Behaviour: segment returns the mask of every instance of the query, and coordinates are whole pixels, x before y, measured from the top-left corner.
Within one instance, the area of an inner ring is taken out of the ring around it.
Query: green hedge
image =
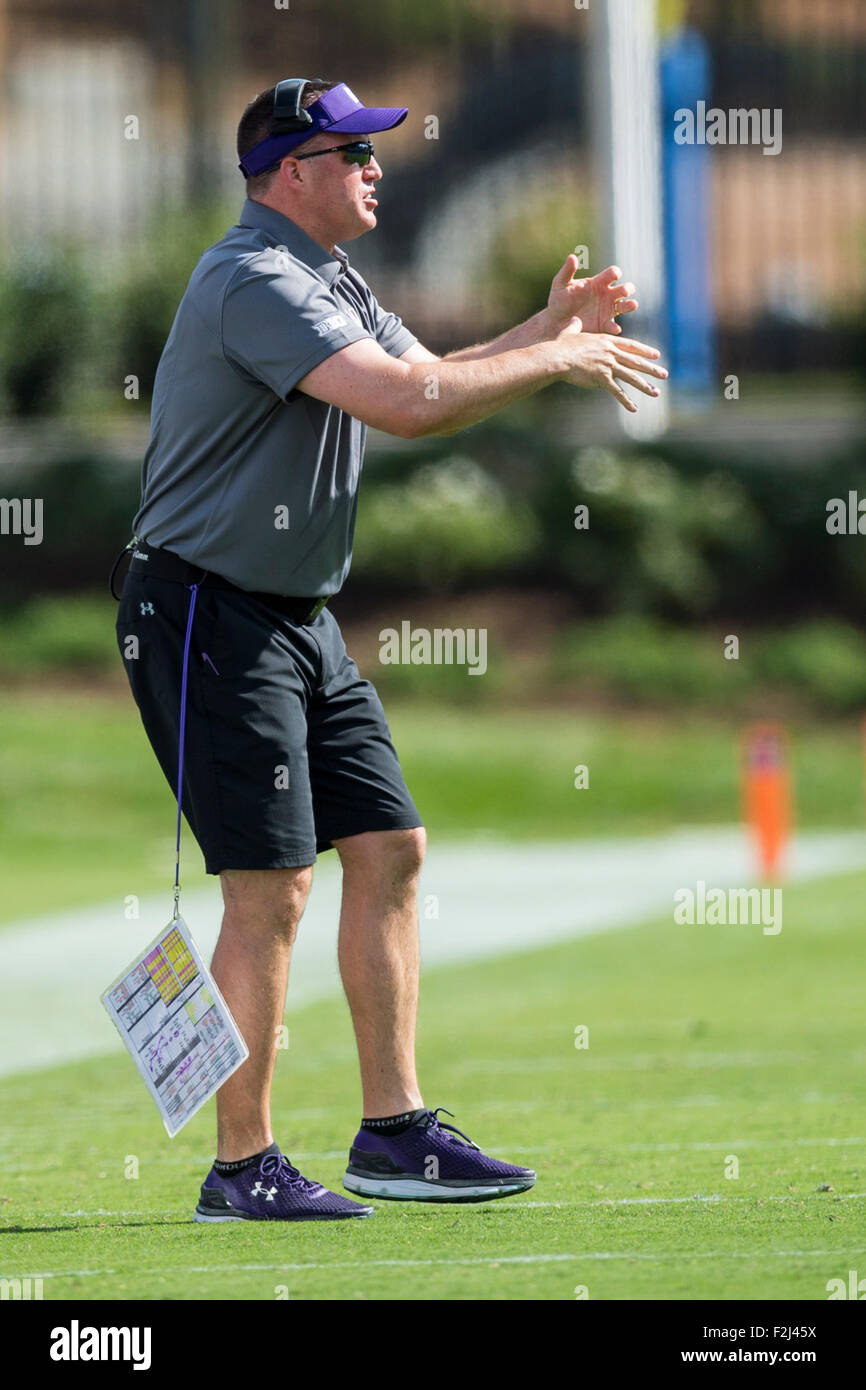
[[[407,594],[438,594],[482,587],[525,587],[570,594],[578,614],[593,617],[633,614],[684,624],[743,622],[781,628],[810,619],[866,624],[866,536],[827,533],[827,500],[854,492],[866,499],[866,451],[859,441],[805,468],[773,454],[752,454],[662,441],[652,447],[575,448],[556,439],[540,417],[531,425],[491,420],[454,439],[396,442],[385,451],[371,451],[361,489],[351,588],[358,601],[400,585]],[[44,590],[103,586],[114,554],[125,543],[139,499],[139,466],[90,449],[42,463],[35,457],[0,472],[0,496],[44,499],[44,542],[29,548],[13,535],[0,542],[0,588],[7,602]],[[575,507],[588,508],[589,529],[575,529]]]
[[[721,626],[716,632],[694,631],[668,625],[646,617],[624,616],[576,625],[559,636],[547,668],[552,685],[618,696],[638,705],[711,705],[721,710],[753,708],[769,700],[777,710],[787,703],[816,712],[837,715],[866,711],[866,637],[860,630],[837,621],[812,622],[778,631],[745,627],[739,634]],[[726,638],[737,636],[740,654],[733,660],[725,657]]]
[[[78,362],[91,346],[89,317],[93,300],[92,284],[78,257],[66,247],[29,247],[26,254],[20,252],[0,266],[0,397],[5,413],[25,418],[56,413],[66,401]]]
[[[467,456],[456,455],[422,466],[400,481],[366,484],[361,490],[353,556],[353,577],[394,580],[427,592],[446,592],[468,587],[495,574],[507,573],[537,552],[539,539],[535,518],[511,499],[502,485]]]
[[[724,646],[730,628],[689,630],[642,616],[626,615],[577,623],[557,632],[537,659],[528,665],[494,630],[487,637],[487,671],[482,675],[470,676],[465,666],[366,663],[365,671],[384,695],[474,705],[517,698],[522,702],[551,696],[581,700],[609,699],[639,707],[711,708],[724,712],[755,712],[763,707],[836,716],[866,712],[866,635],[842,622],[813,622],[780,630],[746,627],[739,634],[739,659],[725,659]],[[65,674],[103,675],[122,670],[114,636],[115,604],[97,594],[39,598],[0,617],[0,679],[56,678]]]

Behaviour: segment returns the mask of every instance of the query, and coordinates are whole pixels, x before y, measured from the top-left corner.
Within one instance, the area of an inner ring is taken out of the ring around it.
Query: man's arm
[[[298,390],[334,405],[370,426],[405,439],[451,433],[483,420],[509,404],[557,380],[608,390],[629,412],[637,409],[622,385],[626,383],[651,396],[659,392],[645,377],[664,379],[668,372],[657,364],[658,350],[636,341],[583,332],[580,319],[572,319],[554,338],[465,361],[436,358],[429,353],[422,362],[393,358],[372,339],[362,339],[334,353],[298,382]],[[417,344],[404,357],[417,354]]]
[[[541,317],[540,313],[489,343],[447,354],[444,358],[431,352],[418,341],[400,356],[400,361],[412,364],[431,364],[445,362],[467,362],[498,355],[503,352],[545,341],[545,337],[533,323]],[[467,426],[461,424],[443,425],[430,432],[438,436],[450,437]],[[428,373],[424,378],[428,384],[433,380],[438,381],[438,375]]]
[[[476,361],[484,357],[495,356],[503,352],[530,346],[549,340],[556,333],[545,309],[488,342],[449,352],[440,360],[454,362]]]

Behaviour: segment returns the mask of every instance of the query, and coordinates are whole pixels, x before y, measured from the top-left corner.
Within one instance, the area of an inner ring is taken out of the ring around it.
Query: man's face
[[[366,166],[349,163],[341,152],[332,152],[313,159],[297,161],[296,167],[303,181],[295,190],[301,197],[305,213],[312,216],[332,236],[334,243],[356,238],[377,226],[375,186],[383,173],[374,156]],[[317,150],[327,150],[335,146],[368,139],[367,135],[337,134],[319,132],[299,149],[300,154],[310,154]]]

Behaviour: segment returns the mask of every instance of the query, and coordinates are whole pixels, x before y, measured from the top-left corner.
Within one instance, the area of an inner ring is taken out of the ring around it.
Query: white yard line
[[[419,898],[423,957],[427,966],[521,951],[558,941],[631,925],[673,911],[673,891],[704,881],[710,886],[754,886],[753,856],[742,830],[724,827],[683,830],[653,837],[516,845],[484,840],[458,844],[432,843],[423,874]],[[0,931],[0,1076],[116,1051],[122,1046],[98,999],[104,988],[169,919],[169,893],[141,901],[139,920],[126,921],[122,900],[12,924]],[[339,992],[335,943],[340,891],[339,868],[334,854],[326,854],[316,866],[314,888],[294,949],[288,1010]],[[866,865],[866,837],[862,832],[799,835],[792,846],[790,882],[802,881]],[[182,898],[182,910],[200,948],[208,958],[217,936],[222,910],[217,880]],[[782,936],[761,937],[762,949],[777,949]],[[761,932],[761,927],[739,927],[739,931]]]
[[[499,1266],[610,1260],[643,1261],[676,1261],[685,1264],[693,1260],[750,1260],[820,1258],[844,1258],[866,1254],[866,1247],[844,1247],[818,1250],[680,1251],[649,1252],[641,1251],[550,1253],[510,1256],[429,1258],[425,1259],[386,1259],[357,1261],[212,1264],[199,1266],[173,1267],[169,1273],[176,1276],[195,1274],[242,1272],[332,1271],[337,1269],[366,1270],[373,1268],[425,1268],[433,1266]],[[23,1279],[106,1277],[127,1274],[125,1270],[114,1268],[74,1269],[28,1273],[16,1276]],[[152,1269],[135,1269],[139,1277],[166,1276],[165,1266]]]
[[[483,1208],[484,1214],[502,1214],[531,1209],[559,1209],[692,1204],[708,1203],[712,1204],[773,1202],[782,1203],[802,1201],[811,1196],[820,1196],[825,1201],[856,1201],[866,1199],[866,1192],[828,1194],[813,1193],[729,1196],[720,1194],[697,1194],[686,1196],[634,1198],[604,1198],[576,1200],[522,1201],[508,1203],[498,1200]],[[139,1209],[108,1210],[104,1209],[60,1211],[39,1209],[38,1220],[110,1217],[135,1217],[138,1223],[144,1220],[163,1218],[177,1220],[179,1214],[177,1208],[158,1211]],[[462,1215],[473,1215],[470,1207]],[[477,1204],[475,1211],[482,1211],[482,1204]]]
[[[655,1071],[661,1064],[670,1063],[689,1069],[759,1068],[763,1070],[776,1066],[788,1067],[812,1062],[814,1053],[782,1050],[727,1052],[687,1052],[667,1053],[660,1051],[652,1053],[623,1054],[604,1058],[582,1057],[581,1071],[600,1072]],[[452,1070],[463,1072],[494,1072],[510,1074],[532,1074],[560,1070],[562,1065],[561,1055],[531,1058],[508,1058],[468,1057],[455,1064]],[[715,1096],[683,1097],[681,1104],[719,1104]],[[866,1063],[866,1049],[849,1055],[849,1062]],[[645,1103],[655,1104],[655,1099]]]

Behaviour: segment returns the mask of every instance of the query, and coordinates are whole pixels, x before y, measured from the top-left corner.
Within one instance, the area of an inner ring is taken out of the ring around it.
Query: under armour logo
[[[155,611],[152,602],[140,602],[140,611],[141,615],[153,615]]]
[[[269,1189],[263,1188],[261,1182],[257,1180],[251,1194],[253,1196],[265,1196],[265,1200],[269,1201],[273,1200],[278,1190],[276,1186]]]

